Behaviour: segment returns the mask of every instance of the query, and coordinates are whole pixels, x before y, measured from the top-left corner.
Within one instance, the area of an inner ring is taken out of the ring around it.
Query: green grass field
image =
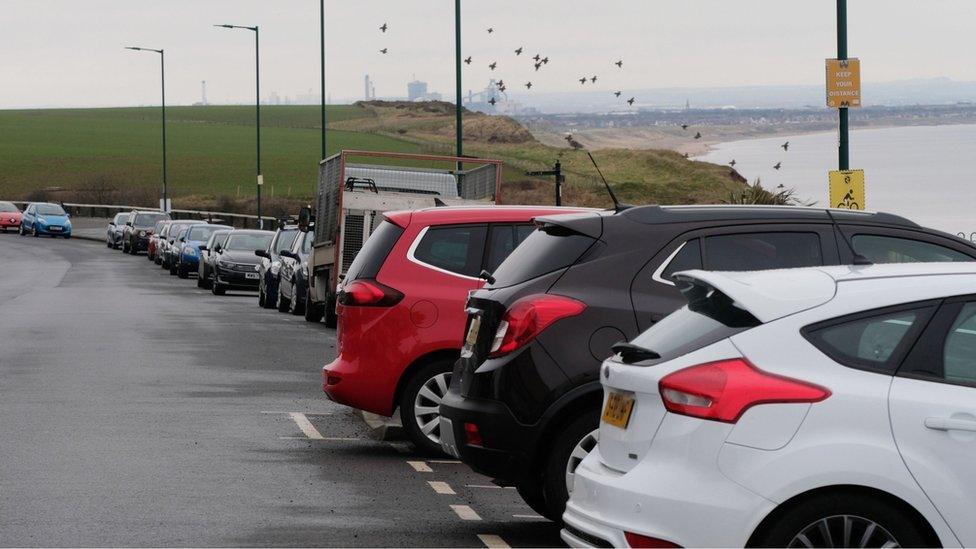
[[[98,179],[119,187],[156,187],[161,181],[161,128],[159,108],[119,108],[115,109],[79,109],[0,111],[0,197],[20,197],[37,189],[53,187],[85,189]],[[242,198],[254,194],[255,172],[254,107],[236,106],[208,106],[167,108],[170,193],[177,202],[181,196],[236,196],[240,185]],[[320,149],[319,111],[317,106],[262,106],[262,166],[266,184],[265,193],[283,196],[308,197],[314,192]],[[343,148],[408,152],[422,151],[419,145],[386,136],[349,131],[329,130],[327,136],[330,154]],[[329,123],[369,116],[369,112],[354,106],[337,106],[328,108]]]

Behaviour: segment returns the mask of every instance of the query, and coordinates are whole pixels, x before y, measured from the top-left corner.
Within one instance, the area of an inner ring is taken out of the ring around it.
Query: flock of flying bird
[[[549,57],[537,53],[531,57],[536,72],[549,63]],[[583,76],[577,80],[582,87],[588,83],[595,84],[598,79],[598,75]],[[565,136],[566,141],[574,149],[583,149],[583,145],[570,134]],[[495,83],[499,92],[504,93],[507,88],[503,80],[499,79]],[[622,70],[624,62],[621,58],[611,64]],[[520,46],[513,51],[517,57],[523,55],[524,47]],[[487,67],[494,72],[498,66],[498,62],[493,60]],[[385,21],[378,29],[385,34],[389,27]],[[467,65],[472,65],[473,57],[469,56],[462,60]],[[637,99],[632,96],[625,101],[631,107]],[[496,99],[493,95],[487,102],[493,106],[497,103]],[[788,151],[790,143],[787,141],[781,145],[784,151]],[[778,161],[773,167],[777,171],[781,169],[783,163]],[[533,86],[532,81],[527,81],[524,86],[529,91]],[[703,135],[697,130],[693,138],[698,141]],[[621,98],[622,90],[617,90],[612,93],[617,98]],[[734,169],[737,160],[733,159],[727,164]],[[384,47],[378,51],[384,55],[388,53],[388,48]],[[494,27],[489,27],[485,30],[490,35],[494,33]],[[689,124],[683,123],[680,126],[682,130],[688,130]],[[688,158],[688,152],[683,157]]]

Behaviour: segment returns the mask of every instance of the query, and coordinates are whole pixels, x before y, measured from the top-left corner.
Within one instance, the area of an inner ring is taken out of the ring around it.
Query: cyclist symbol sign
[[[832,208],[858,210],[864,210],[866,200],[864,170],[831,170],[829,174],[829,203]]]

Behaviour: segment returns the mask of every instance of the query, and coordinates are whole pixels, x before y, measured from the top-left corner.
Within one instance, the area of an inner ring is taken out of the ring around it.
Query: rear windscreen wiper
[[[626,342],[618,342],[612,346],[612,351],[620,356],[623,363],[629,364],[640,361],[657,359],[661,358],[658,353],[646,348]]]

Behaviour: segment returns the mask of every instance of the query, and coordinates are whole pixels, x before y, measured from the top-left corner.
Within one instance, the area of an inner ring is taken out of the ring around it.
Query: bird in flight
[[[579,82],[582,84],[580,85],[585,85],[587,78],[585,77],[583,77],[579,79]]]
[[[777,162],[773,167],[774,169],[779,170],[781,167],[781,162]]]
[[[632,97],[627,100],[627,103],[632,106],[635,101],[635,99],[636,98]]]
[[[685,152],[683,155],[684,158],[687,159],[689,158],[689,153]]]
[[[688,127],[690,127],[686,124],[681,124],[681,126],[680,126],[682,130],[687,130]]]
[[[379,27],[379,30],[381,30],[381,32],[385,33],[388,28],[387,22],[386,24],[385,21],[383,25]]]
[[[733,159],[728,163],[733,169],[736,164],[737,163],[735,159]]]
[[[595,75],[590,78],[590,79],[592,83],[595,83],[597,80],[597,76]]]
[[[384,48],[380,50],[379,50],[381,54],[387,54],[388,50],[388,48]]]
[[[573,140],[572,134],[568,134],[563,138],[568,142]]]
[[[694,139],[699,139],[703,136],[702,135],[700,132],[696,132]]]
[[[620,97],[622,92],[620,91],[615,91],[614,93],[615,97]]]
[[[541,62],[538,62],[534,64],[535,70],[537,71],[541,68],[542,64]]]
[[[494,32],[494,29],[491,27],[490,26],[487,30],[488,33],[490,34]]]
[[[497,62],[493,62],[488,65],[490,70],[495,70],[495,69],[497,66]]]
[[[623,62],[622,60],[619,60],[614,63],[618,68],[622,68]]]
[[[781,145],[781,147],[785,150],[783,151],[788,151],[789,145],[789,141],[786,142]]]
[[[532,59],[536,61],[537,62],[539,62],[541,58],[541,55],[537,53]]]
[[[496,85],[500,88],[504,87],[504,83],[501,79],[497,81]]]
[[[515,50],[514,51],[516,55],[521,55],[521,54],[523,51],[523,47],[521,46]]]
[[[465,59],[464,58],[464,63],[470,65],[472,62],[472,57],[470,56]]]
[[[574,139],[569,139],[569,144],[572,148],[577,150],[582,149],[584,148],[582,144]]]
[[[492,97],[488,102],[489,104],[493,106],[496,104],[496,100],[495,97]]]
[[[525,86],[527,89],[531,89],[532,85],[531,81],[530,81],[526,83]]]
[[[545,57],[541,59],[541,63],[546,64],[548,64],[549,60],[549,58],[547,57]]]

